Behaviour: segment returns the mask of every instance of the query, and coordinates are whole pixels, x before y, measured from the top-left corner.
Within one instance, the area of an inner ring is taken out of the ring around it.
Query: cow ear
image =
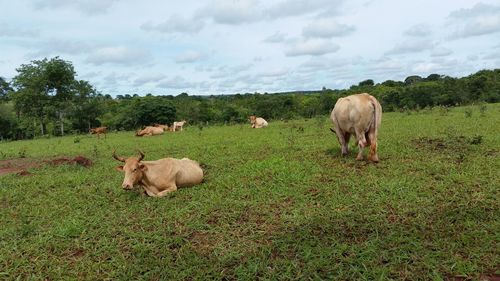
[[[139,163],[139,169],[142,171],[146,171],[147,170],[147,166],[141,163],[140,165]]]
[[[123,168],[125,167],[121,166],[117,166],[116,165],[115,170],[119,171],[123,171]]]

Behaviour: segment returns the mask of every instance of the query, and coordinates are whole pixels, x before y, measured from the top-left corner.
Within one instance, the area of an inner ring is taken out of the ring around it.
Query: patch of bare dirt
[[[77,156],[73,158],[62,157],[46,161],[48,163],[54,165],[71,164],[76,165],[80,165],[87,168],[91,166],[93,162],[89,159],[82,156]]]
[[[79,165],[87,168],[92,165],[92,161],[85,157],[81,156],[77,156],[73,158],[67,157],[63,157],[47,160],[41,160],[22,158],[10,159],[4,160],[0,160],[0,175],[16,173],[20,176],[28,176],[33,174],[29,172],[28,173],[27,169],[39,167],[43,164],[50,164],[56,166],[66,164],[75,165]]]
[[[26,169],[36,167],[40,165],[39,163],[33,162],[28,159],[24,158],[18,158],[14,159],[0,160],[0,175],[8,174],[13,173],[21,173],[25,172]]]
[[[461,135],[457,136],[450,136],[443,138],[439,138],[421,137],[417,139],[411,140],[417,149],[426,149],[434,151],[446,151],[444,150],[462,151],[468,149],[472,145],[479,145],[483,142],[483,138],[481,135],[477,135],[470,137]]]

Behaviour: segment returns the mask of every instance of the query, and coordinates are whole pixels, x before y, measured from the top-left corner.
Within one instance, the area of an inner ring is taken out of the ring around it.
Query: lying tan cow
[[[161,128],[165,131],[169,131],[170,129],[168,125],[159,124],[155,124],[154,127]]]
[[[136,133],[136,136],[147,136],[160,135],[164,133],[164,129],[159,127],[147,126],[145,128],[141,130]]]
[[[154,197],[161,197],[171,192],[176,191],[178,187],[192,186],[203,182],[203,171],[198,162],[185,158],[181,159],[169,158],[165,158],[154,161],[143,161],[144,155],[141,151],[138,157],[132,157],[126,158],[117,156],[113,151],[113,158],[126,164],[116,167],[117,170],[125,172],[125,177],[121,187],[127,190],[132,189],[134,185],[138,185],[142,186],[147,194]]]
[[[337,136],[342,148],[342,155],[348,154],[348,145],[351,134],[355,134],[359,149],[356,159],[363,160],[363,151],[364,147],[370,145],[370,151],[367,159],[378,163],[379,160],[377,152],[377,142],[378,128],[380,127],[382,114],[382,108],[379,102],[372,96],[366,93],[362,93],[338,99],[331,113],[331,119],[333,123],[334,129],[331,129]]]
[[[106,137],[107,129],[107,127],[98,127],[96,128],[92,128],[88,131],[92,134],[96,134],[99,139],[100,134],[104,134],[105,138]]]
[[[181,120],[183,121],[174,122],[172,126],[172,131],[177,131],[179,128],[181,132],[182,130],[183,132],[183,127],[187,121],[185,120]]]
[[[251,127],[254,128],[263,128],[268,126],[268,122],[264,119],[260,117],[255,117],[257,116],[253,115],[249,117],[249,120],[252,125]]]

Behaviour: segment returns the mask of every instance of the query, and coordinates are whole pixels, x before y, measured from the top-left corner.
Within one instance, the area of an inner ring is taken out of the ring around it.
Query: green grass
[[[477,106],[407,113],[384,113],[379,139],[380,164],[355,161],[356,148],[351,150],[348,157],[342,158],[337,140],[329,130],[330,122],[325,118],[270,123],[267,129],[251,130],[249,124],[203,128],[189,127],[182,133],[167,133],[159,137],[137,138],[130,132],[111,133],[99,140],[92,136],[78,136],[0,143],[0,159],[24,157],[33,162],[54,157],[84,155],[94,162],[92,167],[43,165],[29,170],[33,175],[24,177],[13,174],[0,176],[0,279],[103,280],[259,279],[400,280],[440,280],[455,276],[477,279],[482,274],[499,273],[500,210],[499,206],[500,168],[500,104],[493,104],[482,115]],[[148,161],[168,156],[194,158],[205,165],[206,183],[190,188],[183,188],[163,198],[149,198],[136,191],[121,190],[122,174],[113,169],[120,164],[110,156],[115,147],[119,155],[128,156],[142,149]]]

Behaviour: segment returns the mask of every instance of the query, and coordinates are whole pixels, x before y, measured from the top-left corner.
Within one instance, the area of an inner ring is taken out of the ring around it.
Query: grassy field
[[[250,124],[201,128],[191,126],[181,133],[167,133],[159,137],[137,138],[130,132],[109,133],[106,139],[98,139],[93,136],[71,136],[46,139],[0,143],[0,160],[24,157],[24,161],[39,161],[56,157],[81,155],[91,159],[94,163],[89,169],[76,165],[44,165],[29,169],[30,176],[11,174],[0,176],[0,279],[41,280],[111,280],[254,279],[403,280],[481,279],[500,272],[500,199],[500,104],[494,104],[480,110],[479,106],[384,114],[379,139],[380,164],[355,161],[356,147],[343,159],[337,140],[329,130],[331,125],[327,117],[271,123],[267,129],[251,130]],[[169,157],[188,157],[205,164],[206,183],[190,188],[183,188],[163,198],[149,198],[137,191],[121,190],[123,174],[114,170],[119,163],[110,156],[115,147],[119,155],[128,156],[143,150],[147,160]]]

